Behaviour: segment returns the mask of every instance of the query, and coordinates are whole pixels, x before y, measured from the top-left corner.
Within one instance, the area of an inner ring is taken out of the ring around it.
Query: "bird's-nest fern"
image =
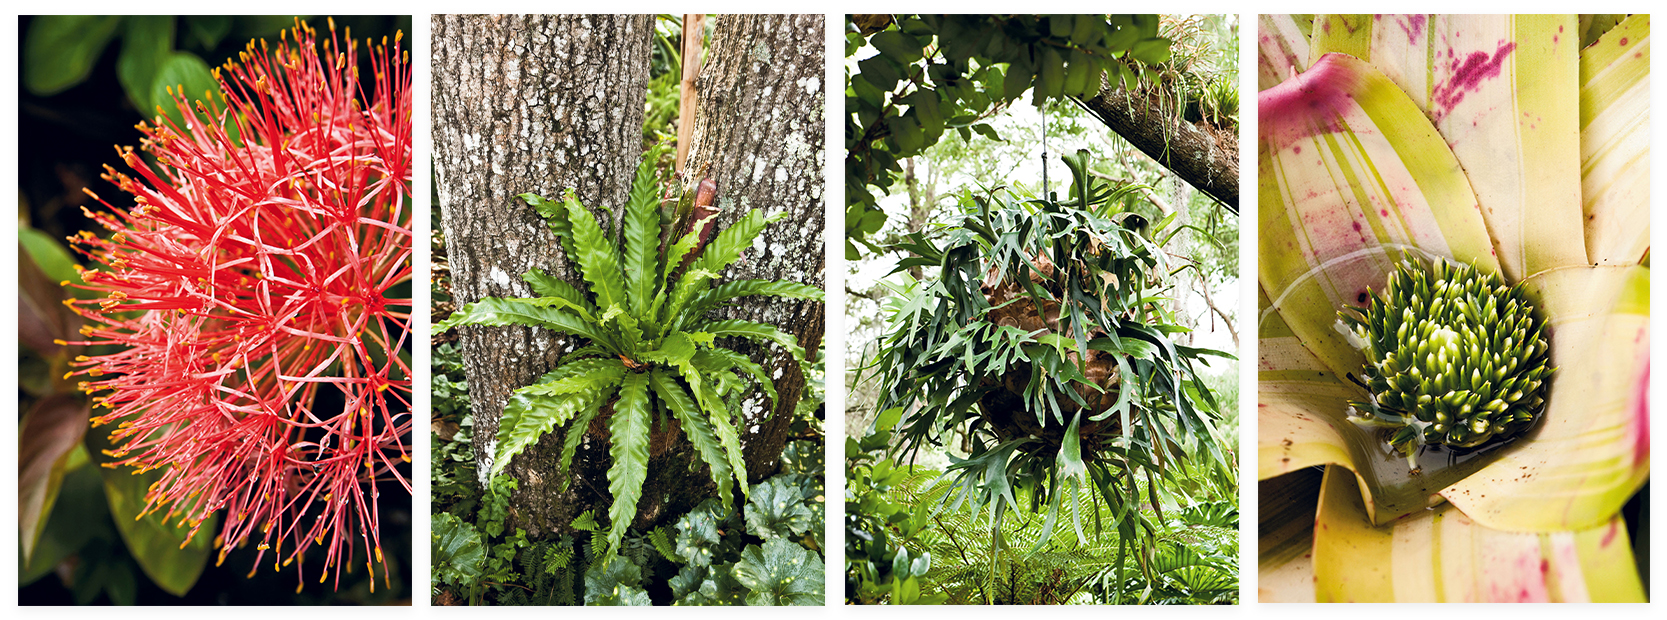
[[[722,501],[729,504],[736,479],[745,493],[747,476],[738,429],[741,421],[726,402],[755,383],[773,402],[779,397],[769,372],[746,355],[725,347],[721,339],[738,338],[779,346],[802,365],[805,355],[794,336],[773,326],[753,321],[709,318],[707,313],[739,297],[763,295],[821,301],[823,293],[819,288],[786,281],[736,280],[713,285],[713,281],[749,247],[768,224],[782,218],[751,210],[730,227],[712,234],[716,210],[708,207],[713,187],[703,180],[698,197],[662,207],[657,195],[656,149],[646,154],[638,168],[616,240],[569,190],[560,202],[527,193],[519,196],[545,218],[587,286],[587,291],[533,268],[523,276],[538,298],[485,298],[465,306],[435,327],[436,333],[461,326],[533,326],[584,339],[586,343],[564,356],[559,365],[533,384],[515,390],[501,416],[490,474],[499,475],[511,460],[556,427],[570,424],[560,452],[560,468],[567,471],[591,421],[605,416],[611,437],[608,489],[614,500],[609,508],[609,554],[614,553],[636,513],[648,468],[650,424],[655,417],[675,419],[709,471]]]

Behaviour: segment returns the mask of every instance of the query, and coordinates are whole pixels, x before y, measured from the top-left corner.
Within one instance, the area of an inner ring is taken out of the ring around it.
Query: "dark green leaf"
[[[185,98],[187,108],[193,119],[200,117],[195,108],[196,102],[210,103],[219,97],[219,83],[213,77],[209,67],[199,56],[186,52],[176,51],[169,54],[156,69],[150,88],[150,100],[155,107],[160,106],[168,119],[175,127],[184,128],[186,119],[175,99],[175,93]],[[154,106],[144,114],[149,117],[155,113]]]
[[[123,37],[122,49],[117,62],[117,77],[136,108],[146,117],[156,114],[157,101],[152,98],[156,75],[173,51],[175,28],[175,17],[166,15],[127,16]]]
[[[1035,75],[1033,69],[1026,64],[1015,62],[1008,67],[1003,79],[1003,99],[1010,101],[1018,99],[1029,87]]]
[[[431,527],[431,553],[435,579],[441,583],[469,587],[482,576],[481,566],[486,557],[486,551],[478,531],[471,525],[449,513],[441,512],[433,515]]]
[[[641,580],[641,569],[625,557],[611,556],[592,564],[585,576],[585,604],[603,606],[640,606],[653,605],[646,591],[639,587]]]
[[[899,31],[883,31],[872,36],[868,41],[882,54],[887,56],[900,65],[909,65],[921,59],[922,46],[916,38]]]
[[[121,24],[122,17],[116,16],[62,15],[44,15],[34,18],[25,37],[22,55],[22,69],[24,86],[35,95],[50,96],[68,89],[84,81]]]
[[[224,37],[229,34],[232,26],[232,18],[228,16],[202,15],[193,15],[184,18],[187,32],[197,45],[206,50],[215,48]]]
[[[1037,90],[1033,95],[1033,99],[1039,101],[1043,98],[1056,98],[1062,96],[1064,92],[1064,60],[1054,48],[1048,48],[1043,57],[1041,71],[1035,83]]]
[[[611,436],[610,457],[612,461],[608,471],[609,491],[614,499],[608,510],[610,524],[608,557],[620,561],[615,555],[626,531],[635,517],[647,471],[651,409],[647,385],[648,377],[645,373],[630,372],[624,377],[609,425]]]
[[[1169,60],[1171,56],[1170,41],[1163,38],[1153,37],[1134,42],[1130,54],[1135,60],[1148,65],[1160,64]]]
[[[1091,57],[1079,50],[1071,50],[1070,55],[1070,63],[1066,70],[1064,85],[1064,93],[1068,96],[1079,96],[1092,93],[1086,93],[1090,80],[1091,73],[1097,79],[1096,64]],[[1098,79],[1092,81],[1097,92],[1098,86]]]
[[[1085,15],[1077,17],[1070,35],[1071,42],[1079,46],[1089,46],[1100,42],[1106,29],[1106,22],[1099,16],[1089,16]]]
[[[824,577],[823,560],[814,553],[784,538],[774,538],[765,542],[762,548],[751,544],[743,551],[741,559],[735,566],[734,573],[737,580],[750,590],[747,600],[748,605],[824,605]]]
[[[144,572],[158,587],[175,596],[183,596],[195,583],[205,567],[212,550],[212,541],[219,515],[213,515],[200,524],[195,536],[190,536],[192,530],[166,518],[166,511],[152,512],[139,517],[146,505],[145,495],[150,486],[164,475],[163,470],[135,475],[133,467],[101,468],[112,517],[129,551]]]
[[[798,488],[783,476],[778,476],[754,486],[745,509],[745,516],[748,532],[765,540],[802,534],[811,526],[812,513],[804,504],[805,499]]]
[[[96,467],[82,466],[69,471],[63,478],[57,500],[38,539],[28,565],[19,564],[19,585],[26,585],[49,574],[65,559],[79,552],[91,541],[98,539],[116,540],[118,534],[112,529],[107,510],[102,478]],[[78,455],[83,465],[88,463],[85,450]]]
[[[858,68],[861,77],[871,84],[874,88],[883,93],[890,93],[902,78],[895,64],[884,56],[877,56],[858,62]]]
[[[926,146],[926,140],[918,121],[910,116],[903,116],[887,118],[887,124],[891,131],[892,137],[896,140],[898,148],[897,155],[905,157],[917,153]]]

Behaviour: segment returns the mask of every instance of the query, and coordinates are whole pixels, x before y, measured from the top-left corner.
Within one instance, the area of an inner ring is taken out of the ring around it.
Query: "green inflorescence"
[[[1544,387],[1555,368],[1550,367],[1544,320],[1538,318],[1519,286],[1507,286],[1497,274],[1486,274],[1469,265],[1455,265],[1439,259],[1430,263],[1408,259],[1390,276],[1385,292],[1373,296],[1367,308],[1346,308],[1339,312],[1346,334],[1368,360],[1362,378],[1372,397],[1367,402],[1351,401],[1353,423],[1393,430],[1388,442],[1412,459],[1420,446],[1435,444],[1465,449],[1515,436],[1530,427],[1544,409]]]

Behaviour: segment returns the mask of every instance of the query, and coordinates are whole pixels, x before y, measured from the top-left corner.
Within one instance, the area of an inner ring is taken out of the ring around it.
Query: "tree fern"
[[[795,337],[772,326],[750,321],[708,319],[706,313],[729,301],[750,295],[821,301],[823,291],[802,284],[756,280],[712,284],[755,241],[768,224],[782,218],[751,211],[703,244],[703,225],[714,216],[709,209],[661,209],[651,150],[638,168],[617,236],[569,191],[557,202],[530,193],[520,196],[544,218],[583,281],[584,289],[536,270],[522,275],[539,297],[520,299],[487,298],[465,306],[434,328],[438,331],[465,326],[528,325],[588,340],[536,383],[517,390],[503,413],[492,470],[495,475],[544,434],[566,423],[559,466],[566,471],[592,422],[611,402],[608,489],[614,500],[608,510],[609,526],[592,552],[614,556],[636,512],[648,466],[648,440],[654,411],[670,412],[709,470],[722,498],[729,502],[737,479],[746,493],[746,471],[737,428],[746,412],[730,410],[733,393],[755,384],[775,403],[779,397],[771,377],[758,362],[719,345],[720,338],[736,337],[784,349],[795,363],[806,363]]]

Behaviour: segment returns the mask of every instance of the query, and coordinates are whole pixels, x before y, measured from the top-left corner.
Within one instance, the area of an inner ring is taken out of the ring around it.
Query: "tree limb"
[[[1236,133],[1224,131],[1214,134],[1162,111],[1154,100],[1137,91],[1133,92],[1123,88],[1110,88],[1102,78],[1102,89],[1095,97],[1077,100],[1104,124],[1144,153],[1200,191],[1219,201],[1236,214],[1238,210],[1238,143]]]

